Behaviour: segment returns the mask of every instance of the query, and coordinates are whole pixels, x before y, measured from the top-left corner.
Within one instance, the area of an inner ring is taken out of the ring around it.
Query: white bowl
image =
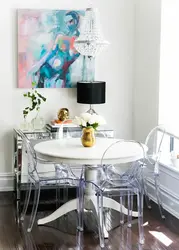
[[[171,160],[173,164],[174,167],[179,168],[179,159],[177,158],[171,158]]]

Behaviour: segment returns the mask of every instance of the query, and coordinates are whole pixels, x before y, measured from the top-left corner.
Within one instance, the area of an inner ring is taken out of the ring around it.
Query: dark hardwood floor
[[[18,225],[16,222],[16,214],[15,207],[13,203],[13,193],[0,193],[0,250],[53,250],[73,250],[71,249],[80,250],[100,250],[99,243],[96,227],[95,229],[94,218],[90,217],[93,215],[86,215],[85,218],[86,232],[82,235],[77,235],[75,229],[76,213],[71,213],[67,216],[47,226],[34,226],[32,233],[26,233],[27,221],[25,221],[24,225]],[[113,228],[110,232],[108,241],[107,239],[105,249],[116,250],[179,250],[179,224],[177,219],[168,214],[165,221],[161,220],[155,205],[152,211],[145,209],[144,214],[145,244],[142,246],[138,245],[138,236],[137,219],[133,220],[132,230],[127,228],[125,224],[123,227],[117,225],[117,214],[112,214],[112,220],[106,219],[107,226]],[[39,212],[38,217],[44,217],[44,212]],[[93,224],[93,229],[90,225]]]

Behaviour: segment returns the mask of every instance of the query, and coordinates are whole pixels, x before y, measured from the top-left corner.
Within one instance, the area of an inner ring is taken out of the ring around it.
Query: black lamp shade
[[[77,82],[77,101],[78,103],[91,104],[100,104],[105,103],[105,96],[106,82],[100,81],[96,81],[92,82]]]

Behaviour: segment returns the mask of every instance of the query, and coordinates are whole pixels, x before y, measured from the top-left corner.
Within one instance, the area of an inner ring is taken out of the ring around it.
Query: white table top
[[[104,138],[96,138],[96,144],[92,147],[83,147],[81,143],[81,138],[69,138],[67,139],[53,140],[41,142],[35,145],[34,149],[40,156],[47,160],[54,161],[58,163],[79,164],[84,165],[82,164],[91,165],[100,164],[102,156],[105,150],[113,143],[120,139]],[[125,143],[121,141],[120,143],[115,144],[115,146],[111,148],[105,156],[103,163],[108,164],[123,163],[137,160],[143,158],[143,151],[141,147],[137,144],[130,142]],[[145,151],[147,151],[147,147],[143,144]]]

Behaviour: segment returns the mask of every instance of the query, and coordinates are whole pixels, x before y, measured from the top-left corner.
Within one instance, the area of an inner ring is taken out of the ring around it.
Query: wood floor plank
[[[84,234],[76,235],[76,213],[71,213],[67,216],[46,226],[39,226],[35,225],[31,233],[27,233],[26,229],[28,221],[28,217],[23,225],[17,225],[15,218],[15,208],[13,202],[13,196],[9,193],[0,193],[0,250],[100,250],[99,242],[95,218],[90,214],[87,215],[85,221],[86,225]],[[109,239],[105,241],[105,250],[179,250],[179,227],[178,222],[175,218],[167,217],[165,221],[162,221],[158,215],[156,216],[155,211],[144,210],[144,219],[145,243],[142,247],[138,243],[138,230],[137,219],[134,219],[132,223],[132,229],[127,228],[126,223],[123,227],[115,225],[112,220],[117,220],[117,214],[111,216],[111,221],[108,221],[108,226],[114,225],[114,227],[109,233]],[[170,245],[167,245],[167,241],[163,243],[159,238],[162,237],[171,240]],[[42,217],[48,213],[42,212],[38,213],[38,217]],[[157,233],[156,237],[153,236],[151,232],[155,232]],[[83,244],[79,243],[77,242],[83,242]]]

